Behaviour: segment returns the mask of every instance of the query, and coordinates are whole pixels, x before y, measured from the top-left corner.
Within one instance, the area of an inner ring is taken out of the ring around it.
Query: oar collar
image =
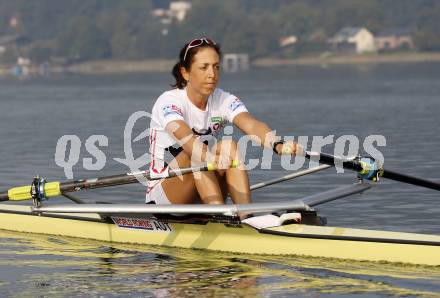
[[[378,164],[374,158],[370,157],[361,157],[357,159],[362,169],[358,172],[358,178],[363,179],[375,181],[379,181],[379,176],[382,176],[383,170],[382,168],[379,168]]]
[[[31,185],[31,188],[30,192],[34,207],[39,207],[41,206],[41,202],[47,200],[47,198],[45,192],[45,188],[46,180],[37,176],[33,178],[33,181]]]

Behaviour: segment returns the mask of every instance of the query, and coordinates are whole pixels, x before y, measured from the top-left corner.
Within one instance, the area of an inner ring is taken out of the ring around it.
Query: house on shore
[[[20,35],[12,34],[13,35],[8,35],[0,36],[0,56],[8,50],[17,51],[22,47],[26,45],[30,42],[28,38],[25,37]]]
[[[331,47],[334,51],[348,53],[353,53],[360,54],[367,53],[376,52],[376,47],[374,37],[370,31],[363,27],[345,27],[340,30],[328,41]]]
[[[248,71],[250,67],[250,62],[249,55],[245,53],[227,53],[223,55],[222,67],[223,71],[227,73],[232,73]]]
[[[172,1],[169,5],[169,9],[161,8],[154,9],[152,13],[155,17],[160,18],[160,21],[165,24],[169,24],[172,20],[176,20],[180,22],[181,22],[185,19],[188,12],[191,8],[191,3],[186,1]]]
[[[169,27],[174,21],[181,22],[185,19],[192,6],[191,2],[185,1],[171,1],[169,4],[169,9],[161,8],[156,9],[152,11],[153,16],[157,18],[163,27],[161,31],[162,35],[167,35]]]
[[[398,28],[390,29],[379,33],[375,38],[375,44],[378,51],[386,51],[407,50],[414,50],[415,48],[414,42],[411,34],[408,29]]]
[[[294,35],[288,35],[290,36],[285,36],[280,38],[279,41],[280,54],[285,58],[289,57],[289,58],[294,56],[295,54],[296,46],[298,42],[298,37]]]

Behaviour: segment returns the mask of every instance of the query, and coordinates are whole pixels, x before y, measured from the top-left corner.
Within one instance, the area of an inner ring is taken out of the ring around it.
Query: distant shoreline
[[[316,56],[310,56],[291,59],[269,58],[261,58],[252,61],[250,66],[259,68],[274,67],[305,66],[330,65],[344,65],[367,64],[400,63],[435,62],[440,62],[440,52],[408,52],[404,53],[376,54],[355,55],[351,54],[341,55],[343,54],[331,54]],[[168,59],[151,59],[147,60],[103,60],[91,61],[65,66],[52,66],[49,72],[56,73],[61,73],[66,72],[70,73],[90,75],[111,74],[150,73],[169,73],[176,61]],[[0,75],[9,75],[13,65],[0,65]],[[30,73],[36,73],[39,67],[31,66]]]
[[[344,55],[338,54],[334,54],[304,57],[292,59],[266,58],[262,58],[252,61],[251,66],[256,67],[277,67],[301,65],[310,65],[308,66],[325,65],[366,64],[395,63],[434,62],[440,62],[440,52],[409,52],[405,53],[375,54],[356,55],[348,54]],[[170,72],[176,60],[158,59],[150,59],[152,60],[128,61],[119,61],[111,60],[91,61],[73,65],[66,67],[68,71],[73,73],[88,74],[105,74],[138,73],[159,73]]]
[[[74,73],[87,74],[107,74],[130,73],[149,73],[166,72],[170,72],[176,61],[172,60],[162,59],[151,59],[149,60],[108,60],[90,61],[78,64],[71,65],[67,67],[67,71]]]
[[[355,64],[369,64],[392,63],[402,63],[425,62],[440,62],[440,52],[409,52],[407,53],[374,54],[356,55],[332,55],[324,56],[304,57],[293,59],[262,58],[253,61],[252,65],[259,67],[273,67],[299,65],[332,65]]]

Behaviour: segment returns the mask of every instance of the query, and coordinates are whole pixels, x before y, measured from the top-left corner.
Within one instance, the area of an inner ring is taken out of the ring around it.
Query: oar
[[[305,151],[305,157],[309,159],[315,159],[321,163],[329,165],[335,165],[335,163],[340,163],[344,169],[348,169],[357,172],[360,177],[371,180],[376,180],[381,177],[397,181],[440,191],[440,184],[435,182],[404,174],[381,168],[380,169],[374,159],[369,157],[357,158],[348,160],[343,158],[324,153],[320,153]]]
[[[160,174],[150,173],[149,171],[145,171],[134,173],[129,173],[83,180],[79,180],[63,182],[46,182],[38,178],[33,180],[38,184],[11,188],[7,191],[0,193],[0,201],[16,201],[32,199],[31,191],[33,187],[38,189],[35,191],[39,194],[43,194],[46,198],[58,196],[67,192],[74,192],[86,189],[92,189],[120,185],[129,184],[138,182],[137,177],[141,176],[149,180],[155,180],[173,177],[191,173],[216,170],[215,165],[211,163],[207,163],[201,166],[176,169],[172,169]],[[238,163],[237,161],[233,161],[231,167],[237,167]]]

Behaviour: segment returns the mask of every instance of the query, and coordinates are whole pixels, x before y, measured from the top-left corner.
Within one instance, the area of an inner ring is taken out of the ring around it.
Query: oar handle
[[[213,171],[217,170],[217,168],[215,164],[215,163],[208,162],[206,166],[207,166],[207,171]],[[230,166],[230,168],[237,168],[239,165],[239,161],[237,160],[233,160]]]

